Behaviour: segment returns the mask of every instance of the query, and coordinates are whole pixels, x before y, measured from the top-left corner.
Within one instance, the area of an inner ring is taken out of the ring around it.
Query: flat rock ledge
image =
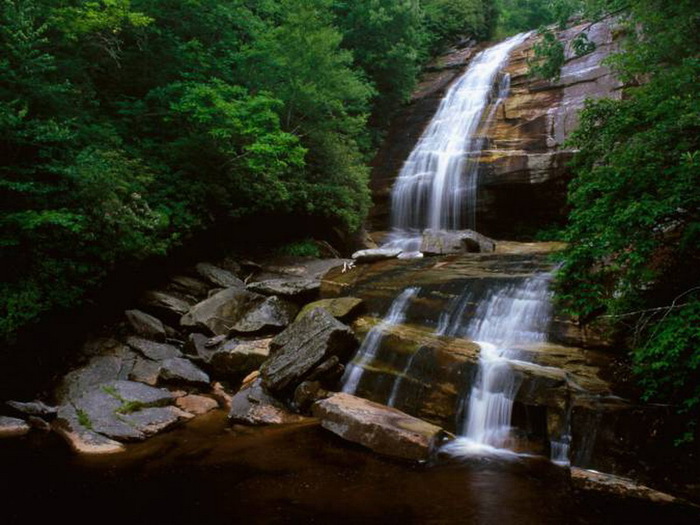
[[[581,468],[574,467],[570,468],[572,483],[575,489],[619,497],[639,499],[649,501],[655,503],[664,503],[669,504],[684,503],[683,501],[671,495],[661,492],[640,484],[631,479]]]
[[[0,416],[0,438],[17,437],[27,434],[30,430],[30,426],[22,419],[3,416]]]
[[[402,253],[402,249],[386,248],[376,248],[374,249],[367,249],[358,251],[352,254],[352,259],[358,263],[369,263],[387,259],[397,258]]]
[[[380,454],[416,461],[426,460],[445,434],[441,428],[392,408],[345,393],[338,393],[326,399],[316,402],[312,408],[313,415],[321,420],[321,426],[347,440],[363,445]]]

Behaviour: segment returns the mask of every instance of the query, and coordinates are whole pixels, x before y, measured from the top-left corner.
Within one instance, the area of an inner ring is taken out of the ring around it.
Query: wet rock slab
[[[630,479],[610,474],[574,467],[570,469],[572,483],[575,489],[593,492],[618,497],[640,499],[656,503],[682,503],[679,499],[671,495],[661,492],[640,484]]]
[[[378,453],[410,460],[426,460],[444,433],[441,428],[394,409],[358,397],[343,393],[338,393],[313,405],[312,410],[313,415],[321,420],[322,427],[349,441],[361,444]]]
[[[473,253],[489,253],[495,250],[496,243],[491,239],[472,230],[451,231],[431,230],[424,230],[419,251],[427,255],[439,255]]]

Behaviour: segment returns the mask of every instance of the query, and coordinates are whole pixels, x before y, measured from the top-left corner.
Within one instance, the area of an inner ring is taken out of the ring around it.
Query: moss
[[[76,409],[77,417],[79,424],[88,430],[92,430],[93,428],[92,422],[86,412],[80,409]]]

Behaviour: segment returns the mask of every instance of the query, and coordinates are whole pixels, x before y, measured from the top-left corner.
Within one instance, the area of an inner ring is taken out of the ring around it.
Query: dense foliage
[[[635,369],[649,399],[679,404],[693,426],[700,415],[700,348],[697,328],[700,324],[700,151],[700,40],[700,14],[693,0],[633,0],[609,3],[607,10],[626,8],[624,52],[615,56],[612,63],[629,86],[623,101],[602,100],[588,103],[582,114],[580,127],[570,141],[579,151],[574,160],[575,177],[570,186],[571,215],[566,234],[569,245],[559,277],[559,296],[570,311],[585,320],[604,314],[623,329],[634,349]]]
[[[162,255],[196,233],[226,221],[267,214],[353,231],[360,226],[369,205],[366,160],[391,114],[409,97],[422,61],[446,42],[464,36],[487,37],[494,22],[490,1],[471,0],[0,0],[0,263],[4,272],[0,292],[0,340],[5,340],[49,310],[75,305],[117,265]]]

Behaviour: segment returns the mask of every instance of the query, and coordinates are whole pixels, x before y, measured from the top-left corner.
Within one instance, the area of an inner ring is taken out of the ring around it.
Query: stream
[[[416,465],[383,458],[340,439],[313,424],[264,428],[227,427],[224,412],[218,411],[194,421],[181,428],[129,447],[125,453],[112,456],[85,458],[73,455],[56,436],[32,434],[32,438],[5,442],[0,449],[0,462],[3,466],[2,517],[3,524],[53,523],[204,524],[350,523],[417,524],[464,523],[486,524],[641,523],[657,519],[669,523],[696,523],[697,515],[678,507],[669,508],[642,502],[581,498],[569,488],[567,471],[542,458],[456,460],[442,457],[435,465]]]

